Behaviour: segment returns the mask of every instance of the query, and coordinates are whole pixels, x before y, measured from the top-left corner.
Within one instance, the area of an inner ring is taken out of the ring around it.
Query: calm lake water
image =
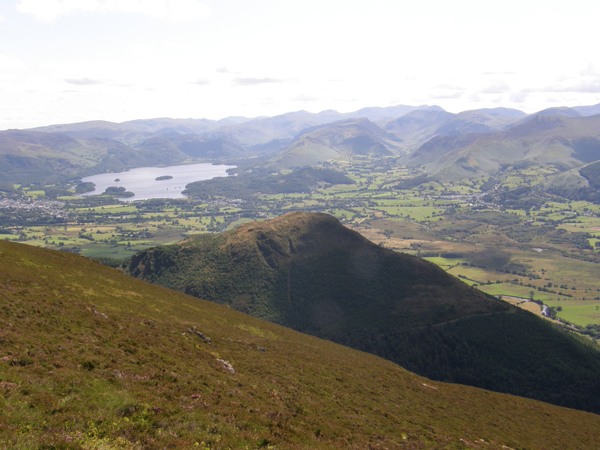
[[[157,198],[185,198],[182,192],[187,184],[192,182],[227,176],[226,170],[236,166],[220,165],[213,165],[209,163],[201,163],[197,164],[160,167],[147,167],[132,169],[125,172],[100,174],[82,178],[82,182],[91,182],[95,184],[95,190],[82,195],[97,195],[103,193],[108,186],[125,187],[127,191],[133,192],[136,196],[120,199],[126,201],[143,200]],[[172,179],[156,181],[156,177],[172,176]]]

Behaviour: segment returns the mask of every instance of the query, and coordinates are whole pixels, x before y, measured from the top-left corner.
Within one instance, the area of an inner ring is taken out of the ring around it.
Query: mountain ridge
[[[434,179],[447,180],[497,174],[502,167],[518,164],[554,164],[565,170],[571,169],[600,158],[600,115],[581,117],[570,117],[563,115],[538,115],[509,129],[488,134],[473,134],[462,137],[439,136],[429,141],[403,160],[412,167],[424,165],[426,170]]]
[[[252,158],[271,161],[273,168],[288,168],[321,163],[349,151],[391,156],[415,150],[417,155],[440,142],[438,135],[467,135],[477,132],[485,136],[529,122],[535,118],[554,115],[593,117],[588,115],[598,111],[599,105],[574,108],[558,107],[522,117],[518,110],[491,108],[451,114],[436,106],[415,106],[397,105],[384,108],[366,108],[350,113],[323,111],[316,114],[300,111],[269,117],[248,118],[230,117],[216,121],[205,119],[177,119],[163,118],[134,120],[120,123],[96,121],[38,127],[33,129],[0,131],[0,179],[3,189],[25,182],[64,183],[83,176],[144,166],[178,164],[191,160],[236,161]],[[443,173],[442,178],[485,173],[506,162],[496,162],[481,170],[470,166],[468,157]],[[340,121],[366,121],[372,124],[348,138],[346,143],[337,141],[341,133],[334,123]],[[430,167],[429,173],[438,172],[452,162],[440,161],[440,166]],[[557,142],[553,149],[564,154],[568,146]],[[574,160],[565,161],[564,169],[573,168]],[[586,144],[575,143],[579,148],[590,147]],[[37,139],[37,147],[30,142]],[[57,144],[62,139],[62,146]]]
[[[271,159],[269,166],[279,169],[305,166],[324,162],[341,154],[350,154],[388,156],[393,155],[400,150],[399,139],[393,135],[388,133],[365,117],[355,119],[347,119],[331,123],[310,127],[301,131],[285,149]]]

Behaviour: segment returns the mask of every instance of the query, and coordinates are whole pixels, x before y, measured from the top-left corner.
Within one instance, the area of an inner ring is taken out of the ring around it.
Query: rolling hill
[[[104,138],[77,138],[62,134],[20,130],[0,131],[0,182],[7,185],[36,183],[45,184],[61,183],[84,176],[107,171],[118,171],[146,165],[171,164],[181,163],[191,157],[174,147],[145,145],[135,149],[116,140]]]
[[[487,175],[496,175],[506,168],[540,164],[554,165],[562,170],[567,170],[600,159],[600,115],[584,117],[570,117],[563,115],[551,115],[539,114],[525,122],[503,131],[486,134],[471,134],[464,136],[437,136],[421,146],[418,150],[405,158],[404,162],[413,167],[423,166],[432,178],[445,181]]]
[[[525,114],[520,111],[504,108],[495,108],[460,112],[456,114],[449,113],[443,110],[430,110],[414,111],[387,123],[384,129],[402,139],[406,150],[411,151],[417,148],[422,144],[437,136],[458,136],[476,133],[484,134],[506,129],[518,123]]]
[[[216,161],[226,159],[233,159],[248,156],[247,151],[235,143],[222,138],[210,139],[195,135],[182,135],[175,133],[147,138],[139,143],[131,146],[117,140],[104,137],[74,137],[68,134],[30,131],[10,130],[0,132],[0,186],[8,186],[33,183],[46,184],[63,183],[82,177],[108,171],[115,172],[142,166],[172,165],[198,159]]]
[[[117,140],[128,145],[135,145],[153,137],[170,134],[189,135],[198,135],[217,128],[239,124],[251,119],[240,117],[230,117],[217,121],[206,119],[173,119],[169,118],[141,119],[117,123],[105,121],[89,121],[70,124],[59,124],[35,128],[28,131],[63,134],[77,138],[86,138],[99,137]]]
[[[456,114],[449,113],[441,109],[418,110],[413,111],[385,124],[384,129],[403,140],[403,148],[407,151],[413,151],[429,140],[438,136],[458,136],[476,133],[484,134],[506,129],[520,122],[525,114],[520,111],[504,108],[483,109],[463,112]]]
[[[294,141],[279,154],[273,157],[269,166],[278,169],[306,166],[324,162],[335,157],[339,154],[348,154],[389,156],[399,151],[399,139],[383,130],[375,124],[365,118],[360,118],[339,121],[329,124],[307,128],[295,137]]]
[[[600,352],[585,345],[541,319],[473,289],[434,265],[419,258],[378,247],[326,214],[290,213],[276,219],[243,225],[234,230],[217,235],[201,235],[175,245],[154,248],[135,255],[127,264],[126,273],[139,278],[228,306],[245,313],[384,357],[429,378],[477,386],[600,413],[600,381],[597,376],[600,366]]]
[[[593,203],[600,204],[600,161],[596,161],[577,169],[573,169],[562,173],[545,183],[545,187],[549,193],[561,196],[571,200],[582,201],[588,201]]]
[[[342,113],[343,118],[359,118],[363,117],[368,119],[373,122],[383,122],[395,119],[411,112],[419,110],[427,110],[431,111],[442,110],[441,107],[434,105],[419,105],[421,106],[395,105],[397,106],[381,107],[368,107],[349,113]]]
[[[346,113],[341,113],[331,110],[314,113],[303,111],[292,112],[270,117],[263,117],[223,126],[215,127],[199,134],[208,139],[223,139],[236,144],[246,149],[254,155],[272,155],[286,148],[301,133],[308,129],[343,120],[366,118],[372,121],[382,121],[394,119],[411,111],[423,109],[438,109],[439,107],[423,105],[418,106],[397,105],[383,108],[379,107],[364,108],[357,111]]]
[[[302,111],[298,111],[272,117],[256,119],[241,124],[220,128],[204,135],[210,138],[225,138],[251,150],[255,153],[271,152],[285,147],[300,132],[306,128],[334,121],[339,119],[339,113],[333,111],[329,113],[320,115]]]
[[[449,120],[454,114],[442,110],[418,110],[406,114],[396,119],[385,124],[384,129],[400,138],[408,145],[415,145],[426,141],[435,136],[435,132],[438,128]]]
[[[571,108],[573,109],[579,113],[584,116],[590,116],[600,114],[600,104],[595,104],[597,105],[587,106],[582,106]]]
[[[596,449],[600,416],[530,400],[464,386],[435,382],[415,375],[383,359],[247,316],[231,309],[133,279],[81,256],[0,241],[0,337],[3,346],[0,361],[1,447],[15,449],[135,449],[193,448],[222,450],[231,448],[316,449],[388,449],[465,448],[555,450]]]
[[[96,120],[98,121],[90,121],[67,124],[58,124],[34,128],[26,131],[31,131],[64,135],[76,138],[93,138],[98,137],[108,139],[112,139],[129,145],[141,142],[146,139],[152,137],[152,133],[143,127],[129,127],[123,124],[106,121]]]

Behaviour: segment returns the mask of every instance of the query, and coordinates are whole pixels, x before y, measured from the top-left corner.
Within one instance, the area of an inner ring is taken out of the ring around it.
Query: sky
[[[600,103],[600,53],[597,49],[600,1],[508,0],[224,0],[0,0],[0,130],[93,120],[122,121],[157,117],[218,119],[230,116],[269,116],[300,110],[315,112],[332,109],[345,113],[369,106],[416,105],[438,105],[451,112],[503,106],[531,113],[548,107],[594,105]]]

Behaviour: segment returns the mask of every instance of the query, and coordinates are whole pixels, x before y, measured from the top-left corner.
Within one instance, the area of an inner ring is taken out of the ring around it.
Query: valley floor
[[[499,187],[486,190],[486,178],[449,183],[429,182],[412,187],[405,184],[420,173],[394,165],[394,159],[355,157],[351,160],[340,159],[326,166],[346,173],[355,183],[346,185],[323,185],[310,193],[266,195],[255,195],[244,199],[226,198],[175,200],[156,200],[122,203],[115,199],[98,197],[60,197],[52,202],[44,201],[43,191],[21,190],[18,199],[3,199],[0,239],[16,240],[38,246],[77,252],[90,257],[121,260],[149,247],[179,241],[192,234],[222,231],[250,221],[262,220],[295,210],[325,212],[334,215],[344,223],[377,244],[423,257],[479,289],[496,296],[511,296],[532,299],[546,305],[549,317],[572,323],[582,328],[600,325],[600,205],[584,202],[571,202],[552,196],[533,207],[527,203],[521,210],[516,203],[498,201]],[[515,172],[502,183],[503,188],[535,187],[547,174],[547,168],[532,168]],[[520,305],[535,309],[534,305]]]

